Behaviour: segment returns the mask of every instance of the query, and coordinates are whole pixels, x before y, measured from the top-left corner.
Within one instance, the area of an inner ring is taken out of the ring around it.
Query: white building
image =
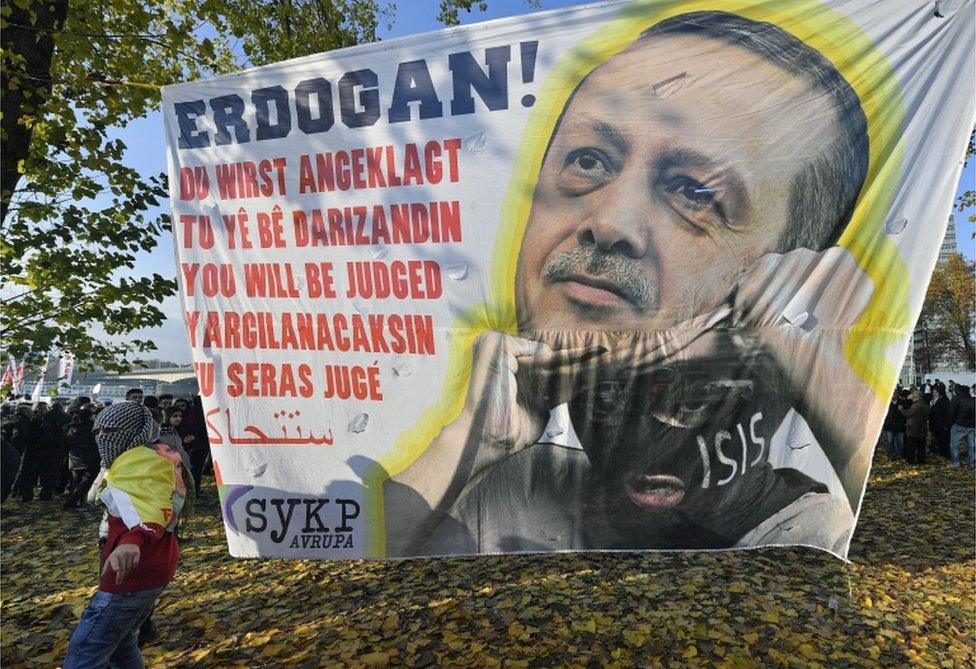
[[[956,225],[955,227],[954,217],[950,215],[945,236],[941,245],[937,262],[940,263],[947,261],[952,254],[959,252],[957,240]]]
[[[935,371],[931,369],[938,361],[926,360],[925,330],[923,325],[917,323],[909,344],[899,379],[901,385],[913,385],[918,381],[922,380],[928,371]],[[940,264],[948,260],[950,256],[959,252],[956,228],[954,217],[950,215],[942,244],[940,248],[937,263]],[[942,370],[943,377],[950,372],[964,372],[964,369]]]

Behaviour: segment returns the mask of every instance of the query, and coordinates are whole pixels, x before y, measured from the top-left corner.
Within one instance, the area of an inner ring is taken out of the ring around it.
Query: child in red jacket
[[[180,457],[166,446],[154,443],[158,428],[148,409],[136,403],[124,402],[104,409],[95,420],[95,432],[103,467],[108,469],[100,495],[108,510],[108,538],[101,552],[104,562],[98,590],[89,603],[70,641],[64,669],[114,666],[144,667],[136,641],[139,627],[149,615],[159,595],[174,575],[179,555],[178,540],[174,533],[185,489],[180,471]]]

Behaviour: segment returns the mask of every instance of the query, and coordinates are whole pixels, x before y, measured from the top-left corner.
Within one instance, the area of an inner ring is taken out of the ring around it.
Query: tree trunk
[[[963,350],[964,362],[966,369],[970,371],[976,371],[976,350],[974,350],[974,343],[971,335],[967,330],[964,324],[960,323],[958,329]]]
[[[11,10],[6,28],[0,33],[3,55],[0,107],[2,111],[2,136],[0,140],[0,154],[3,158],[0,168],[0,222],[5,220],[11,199],[21,176],[19,165],[28,156],[32,134],[32,124],[23,124],[22,117],[33,119],[51,92],[51,66],[55,48],[54,35],[63,28],[68,8],[68,0],[35,0],[26,11],[16,3],[3,3]],[[23,57],[23,62],[13,62],[13,56]]]

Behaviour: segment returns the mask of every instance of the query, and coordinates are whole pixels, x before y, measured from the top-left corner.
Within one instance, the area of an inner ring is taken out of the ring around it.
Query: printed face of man
[[[672,327],[716,309],[727,298],[741,271],[765,253],[778,250],[790,221],[790,195],[794,178],[834,140],[837,114],[829,95],[745,49],[692,35],[649,37],[607,61],[581,84],[563,114],[540,173],[516,273],[516,295],[522,332],[646,331]],[[766,485],[765,451],[789,406],[777,401],[776,373],[742,361],[726,336],[716,333],[679,365],[668,365],[672,380],[662,384],[596,362],[592,377],[570,404],[570,415],[595,473],[588,508],[597,527],[649,547],[684,545],[689,536],[702,537],[702,546],[728,545],[735,538],[728,512]],[[612,420],[600,412],[605,399],[619,414]],[[738,463],[734,477],[718,457]],[[613,545],[613,538],[602,538],[596,545]],[[613,388],[622,382],[625,389],[614,396]]]
[[[739,272],[764,253],[776,250],[788,224],[790,185],[800,169],[821,156],[824,144],[833,138],[836,113],[828,96],[810,88],[808,83],[745,49],[694,36],[657,36],[638,42],[600,66],[582,83],[565,109],[541,170],[519,258],[515,289],[521,330],[645,330],[672,326],[713,309],[727,296]]]

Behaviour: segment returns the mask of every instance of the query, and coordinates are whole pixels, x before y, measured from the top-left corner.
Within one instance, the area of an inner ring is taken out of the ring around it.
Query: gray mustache
[[[588,275],[607,280],[614,284],[641,308],[650,309],[657,307],[657,293],[647,279],[638,262],[620,254],[602,251],[592,245],[582,245],[560,254],[547,261],[542,270],[542,277],[547,280],[566,280],[579,275]]]

